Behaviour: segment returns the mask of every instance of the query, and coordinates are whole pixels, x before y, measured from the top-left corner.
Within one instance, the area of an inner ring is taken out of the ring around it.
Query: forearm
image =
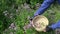
[[[44,1],[40,7],[36,12],[34,15],[34,16],[43,14],[45,11],[46,9],[47,11],[47,8],[55,1],[53,0],[44,0]]]
[[[54,30],[58,28],[60,28],[60,21],[56,22],[58,23],[53,24],[50,26],[48,26]]]

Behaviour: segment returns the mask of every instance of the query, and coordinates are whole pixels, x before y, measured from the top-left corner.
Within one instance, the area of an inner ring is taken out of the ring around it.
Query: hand
[[[48,26],[42,31],[45,32],[49,32],[54,30]]]

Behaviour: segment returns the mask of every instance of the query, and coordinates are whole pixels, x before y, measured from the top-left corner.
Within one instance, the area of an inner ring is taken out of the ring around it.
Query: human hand
[[[49,32],[54,30],[50,27],[48,26],[42,31],[45,32]]]

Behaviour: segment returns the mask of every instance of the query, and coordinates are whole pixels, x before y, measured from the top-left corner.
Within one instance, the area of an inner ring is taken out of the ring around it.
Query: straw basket
[[[34,17],[32,21],[32,26],[38,31],[43,31],[49,23],[48,19],[44,16],[40,15],[39,15],[35,17]]]

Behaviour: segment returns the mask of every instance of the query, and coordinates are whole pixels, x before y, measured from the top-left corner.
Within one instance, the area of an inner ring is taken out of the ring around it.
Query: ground
[[[26,9],[21,9],[17,11],[19,12],[16,18],[15,22],[17,29],[15,32],[15,34],[25,34],[23,28],[25,25],[29,23],[29,19],[28,18],[29,16],[32,17],[36,11],[37,9],[36,10],[28,9],[24,8]],[[60,6],[58,5],[56,6],[52,5],[48,10],[47,8],[47,12],[46,10],[44,14],[41,14],[45,16],[48,18],[50,24],[55,23],[60,19]],[[26,34],[53,34],[51,33],[55,34],[53,32],[55,31],[51,32],[45,32],[47,33],[42,32],[38,32],[33,28],[28,29],[26,30]]]

